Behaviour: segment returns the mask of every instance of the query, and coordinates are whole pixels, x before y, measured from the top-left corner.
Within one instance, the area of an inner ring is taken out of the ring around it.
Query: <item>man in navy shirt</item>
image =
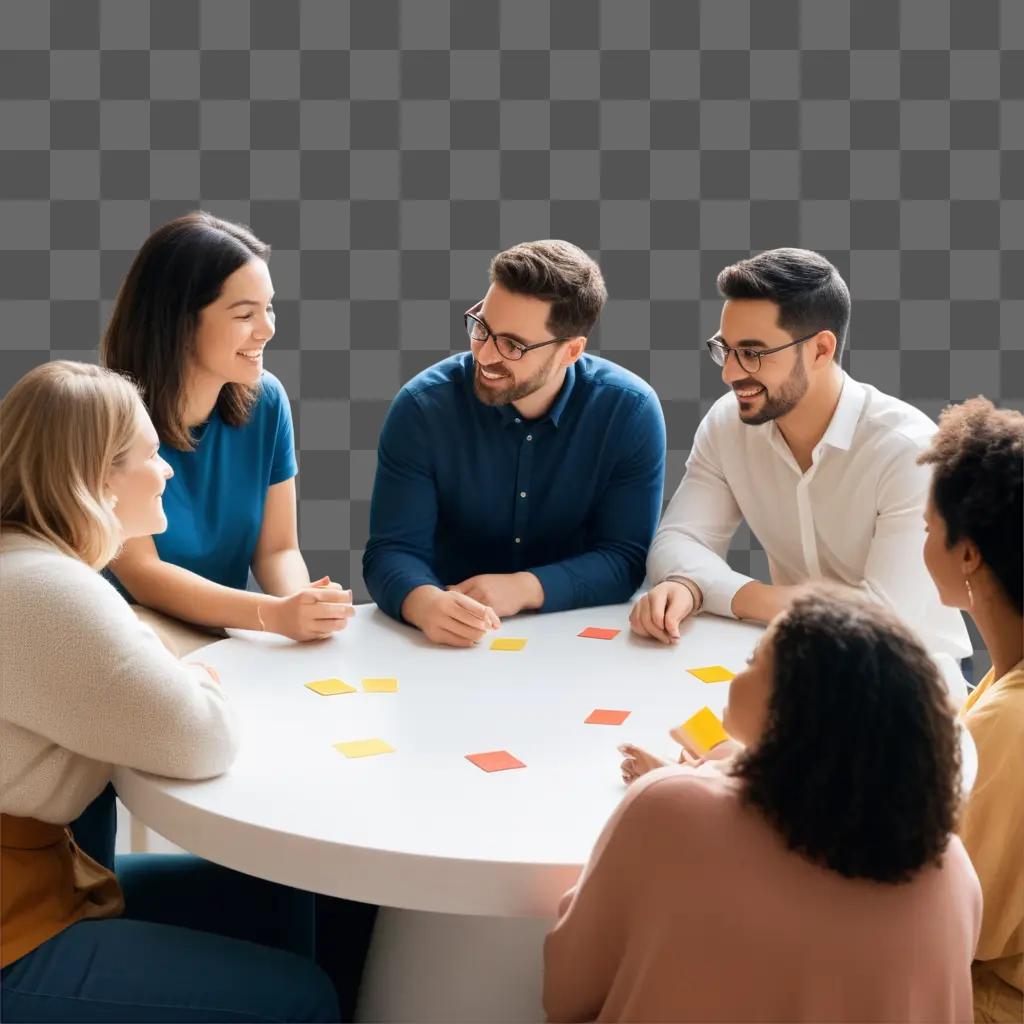
[[[562,240],[518,244],[493,258],[487,295],[464,316],[471,349],[430,367],[408,382],[395,398],[382,429],[363,571],[370,593],[385,613],[419,627],[432,642],[470,647],[505,617],[527,610],[553,611],[627,601],[644,579],[646,554],[660,514],[665,460],[665,425],[658,397],[648,383],[613,363],[585,353],[586,341],[608,296],[599,267],[584,251]]]

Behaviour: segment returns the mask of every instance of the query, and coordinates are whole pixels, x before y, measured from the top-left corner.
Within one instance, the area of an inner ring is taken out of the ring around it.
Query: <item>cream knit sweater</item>
[[[170,654],[149,627],[142,625],[114,588],[99,573],[47,543],[7,530],[0,539],[0,812],[64,825],[76,818],[110,781],[113,767],[122,765],[175,778],[200,779],[223,773],[232,762],[237,748],[237,731],[232,713],[220,688],[201,670],[187,666]]]

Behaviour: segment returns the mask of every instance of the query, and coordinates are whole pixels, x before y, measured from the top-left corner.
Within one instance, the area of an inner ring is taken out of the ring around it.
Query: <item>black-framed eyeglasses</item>
[[[497,351],[502,357],[512,361],[521,359],[527,352],[569,340],[572,336],[565,336],[533,344],[526,344],[519,340],[507,335],[494,333],[477,312],[483,304],[479,303],[463,315],[468,336],[472,342],[485,344],[488,338],[493,338]]]
[[[713,361],[719,366],[724,367],[730,354],[734,355],[739,366],[747,373],[756,373],[760,370],[762,357],[773,354],[803,343],[817,336],[820,330],[777,347],[764,349],[742,348],[732,348],[726,345],[716,336],[707,340],[706,344]]]

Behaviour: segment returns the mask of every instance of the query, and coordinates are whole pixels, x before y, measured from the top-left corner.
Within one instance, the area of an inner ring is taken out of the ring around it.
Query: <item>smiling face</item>
[[[756,373],[744,369],[733,354],[729,354],[722,369],[722,379],[733,391],[738,401],[740,419],[748,425],[758,425],[783,416],[792,411],[804,396],[810,385],[807,366],[814,358],[814,341],[763,357]],[[732,349],[764,350],[785,345],[795,339],[777,324],[779,309],[777,303],[761,299],[727,300],[723,306],[717,339]]]
[[[190,367],[196,375],[214,379],[222,384],[235,383],[251,387],[258,384],[263,367],[262,350],[274,335],[273,288],[268,266],[262,259],[253,258],[225,279],[219,297],[200,311]]]
[[[525,353],[519,360],[509,360],[496,347],[492,336],[483,342],[471,341],[471,349],[474,359],[474,391],[478,399],[488,405],[497,406],[519,401],[557,382],[561,370],[577,358],[583,347],[583,338]],[[551,303],[529,296],[511,292],[497,284],[492,283],[477,314],[494,333],[507,336],[527,345],[548,341],[553,337],[547,324]]]
[[[749,749],[756,747],[767,727],[770,705],[774,684],[774,627],[770,624],[743,670],[729,682],[728,703],[723,714],[723,725],[730,736],[742,743]]]
[[[151,422],[140,402],[137,427],[134,437],[129,447],[112,468],[107,479],[107,489],[116,500],[115,513],[121,525],[123,540],[163,533],[168,527],[162,503],[162,495],[167,481],[173,474],[172,467],[159,456],[159,439]]]

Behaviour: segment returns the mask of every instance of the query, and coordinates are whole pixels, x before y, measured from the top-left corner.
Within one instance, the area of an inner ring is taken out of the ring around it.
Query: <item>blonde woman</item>
[[[176,660],[99,573],[125,541],[166,529],[161,495],[172,470],[159,455],[157,435],[134,386],[112,372],[77,363],[53,362],[27,373],[0,404],[0,601],[0,659],[4,682],[0,692],[0,866],[2,998],[5,1021],[176,1021],[337,1020],[338,1006],[329,980],[311,961],[269,945],[296,946],[302,920],[312,922],[312,897],[258,881],[192,858],[136,855],[103,864],[81,849],[67,826],[108,787],[117,764],[187,780],[216,776],[230,765],[238,743],[234,722],[212,671]],[[104,848],[113,847],[111,818]]]

